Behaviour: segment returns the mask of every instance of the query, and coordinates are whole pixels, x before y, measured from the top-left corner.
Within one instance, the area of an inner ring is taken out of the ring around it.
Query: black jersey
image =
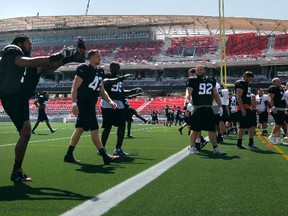
[[[83,80],[80,86],[77,91],[77,104],[79,108],[84,106],[84,107],[88,108],[89,107],[95,111],[95,105],[98,99],[100,86],[102,85],[102,83],[104,76],[104,70],[101,68],[95,68],[89,64],[82,64],[77,67],[76,71],[76,75],[82,79]]]
[[[242,103],[245,104],[251,105],[251,86],[250,88],[249,83],[244,80],[239,80],[235,82],[235,92],[237,92],[237,88],[242,89],[243,91],[243,93],[241,97],[242,99]],[[236,102],[238,106],[238,101],[236,101]]]
[[[199,77],[192,77],[190,78],[189,78],[186,84],[186,87],[190,87],[193,89],[192,93],[193,105],[212,105],[213,97],[213,89],[216,85],[216,80],[208,77],[206,77],[203,79]]]
[[[40,109],[45,110],[46,106],[48,102],[49,98],[47,98],[42,95],[40,96],[39,96],[37,100],[38,100],[39,104],[39,111]]]
[[[15,58],[18,56],[24,56],[24,54],[21,48],[15,45],[9,45],[4,48],[2,55],[2,59],[0,61],[0,94],[3,96],[10,96],[16,93],[24,81],[24,77],[26,73],[26,69],[25,67],[21,67],[15,64]]]
[[[39,81],[40,76],[37,72],[37,68],[29,68],[21,67],[15,64],[15,58],[18,56],[24,56],[24,54],[20,47],[13,45],[7,45],[4,49],[2,58],[0,62],[0,95],[7,97],[11,96],[17,93],[19,93],[24,96],[28,98],[33,97],[35,89]]]
[[[105,90],[106,90],[109,96],[112,100],[117,100],[124,101],[125,99],[125,97],[123,85],[123,79],[118,79],[117,81],[113,82],[109,82],[109,81],[104,83]],[[106,73],[105,78],[110,78],[115,79],[113,78],[118,78],[118,76],[114,76],[113,74],[107,74]]]
[[[286,101],[284,97],[282,96],[284,96],[284,92],[285,92],[283,88],[281,87],[283,86],[278,87],[274,85],[271,85],[268,90],[268,93],[270,93],[274,94],[273,103],[274,101],[274,106],[277,107],[282,108],[286,108]]]

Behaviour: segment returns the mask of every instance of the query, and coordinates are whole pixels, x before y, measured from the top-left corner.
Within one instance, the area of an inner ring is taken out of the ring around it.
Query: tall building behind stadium
[[[277,76],[284,82],[288,81],[287,53],[288,45],[288,36],[287,32],[288,20],[277,20],[246,18],[225,18],[225,28],[226,36],[220,42],[219,31],[219,18],[207,16],[89,16],[39,16],[14,18],[0,20],[0,50],[10,43],[13,37],[19,33],[29,34],[33,43],[33,51],[32,56],[43,56],[60,51],[63,46],[75,45],[78,37],[82,37],[86,42],[88,49],[100,49],[102,56],[102,65],[107,71],[109,63],[115,61],[120,63],[122,73],[130,73],[134,75],[124,83],[127,88],[140,87],[149,93],[166,95],[176,91],[184,91],[188,69],[199,64],[206,66],[208,75],[220,80],[220,46],[226,44],[227,76],[227,83],[234,83],[245,71],[249,70],[255,73],[256,77],[252,85],[253,88],[270,86],[270,78]],[[77,65],[69,64],[58,69],[57,73],[43,77],[37,87],[37,91],[47,90],[56,94],[69,94]]]

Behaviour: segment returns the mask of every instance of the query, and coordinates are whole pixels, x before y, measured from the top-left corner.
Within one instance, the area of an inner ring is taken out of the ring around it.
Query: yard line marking
[[[280,148],[276,145],[272,144],[269,139],[265,136],[262,136],[264,140],[265,139],[268,143],[268,146],[273,147],[287,160],[288,160],[288,155]],[[257,129],[258,133],[261,133],[258,131]]]
[[[47,141],[47,142],[52,141],[62,140],[66,139],[70,139],[72,137],[60,137],[62,138],[57,138],[45,139],[39,140],[29,141],[29,143],[35,143]],[[4,147],[16,145],[15,143],[11,143],[7,144],[0,144],[0,147]],[[152,128],[142,128],[133,130],[131,131],[141,131],[150,129]],[[82,135],[81,138],[89,137],[92,135],[88,134],[90,135]],[[159,127],[154,127],[154,129],[157,129],[161,127]],[[109,134],[114,134],[117,132],[112,132]]]
[[[184,149],[173,155],[163,161],[132,177],[119,184],[108,190],[81,204],[62,214],[62,216],[79,216],[77,215],[86,216],[99,216],[105,213],[130,196],[145,186],[149,183],[157,178],[172,167],[188,156],[189,152],[186,146]]]

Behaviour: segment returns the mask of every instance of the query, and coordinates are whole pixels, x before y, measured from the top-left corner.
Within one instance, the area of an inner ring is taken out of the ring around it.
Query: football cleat
[[[213,149],[213,153],[216,154],[223,155],[221,154],[225,154],[227,153],[223,151],[218,147],[217,147]]]
[[[196,148],[195,146],[189,146],[188,149],[190,152],[190,154],[199,154],[199,152]]]
[[[129,154],[125,152],[120,148],[116,148],[116,150],[115,148],[113,153],[114,155],[123,156],[128,156]]]
[[[237,145],[236,148],[241,149],[245,149],[247,148],[243,145]]]
[[[104,164],[108,164],[114,161],[120,157],[116,155],[112,156],[108,154],[107,153],[104,157],[103,155],[103,160]]]
[[[178,129],[179,133],[182,135],[184,134],[182,132],[183,128],[181,127],[179,128]]]
[[[248,147],[250,150],[255,150],[255,151],[259,150],[259,148],[253,144],[249,144]]]
[[[11,178],[10,177],[11,181],[16,182],[32,182],[32,178],[27,177],[27,175],[23,173],[22,169],[18,169],[20,170],[12,171]]]
[[[80,164],[81,163],[80,160],[76,160],[73,156],[74,155],[69,156],[71,155],[65,155],[64,158],[64,162],[76,164]]]
[[[276,139],[274,136],[270,135],[271,136],[268,136],[269,141],[273,144],[276,145],[277,144]]]

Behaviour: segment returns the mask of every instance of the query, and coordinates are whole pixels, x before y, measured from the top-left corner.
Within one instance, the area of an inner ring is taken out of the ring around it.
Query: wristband
[[[74,102],[72,104],[73,108],[75,106],[77,106],[77,104],[78,103]]]

